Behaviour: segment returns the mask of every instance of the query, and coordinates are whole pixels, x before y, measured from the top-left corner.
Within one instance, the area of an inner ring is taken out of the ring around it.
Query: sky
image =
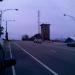
[[[30,36],[30,37],[37,33],[38,33],[38,19],[37,14],[39,9],[40,13],[40,21],[41,25],[43,23],[47,23],[51,24],[50,28],[51,39],[61,38],[65,38],[71,36],[75,36],[75,20],[72,18],[68,16],[63,16],[64,13],[68,14],[66,15],[70,15],[74,17],[75,17],[75,0],[5,0],[2,2],[0,2],[0,10],[10,9],[14,9],[16,8],[20,10],[16,11],[12,10],[4,12],[2,16],[3,20],[16,20],[14,21],[8,21],[8,28],[9,38],[12,39],[21,39],[22,35],[25,35],[26,34]],[[5,21],[3,21],[2,24],[4,28],[5,28]],[[4,30],[5,33],[5,29]]]

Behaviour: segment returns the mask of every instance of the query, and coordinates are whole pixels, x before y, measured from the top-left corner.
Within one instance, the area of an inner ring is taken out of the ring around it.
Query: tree
[[[36,38],[37,39],[42,39],[41,34],[36,34],[29,39],[32,41]]]
[[[35,34],[34,37],[38,39],[41,39],[41,37],[42,39],[41,34]]]
[[[27,35],[23,35],[22,38],[22,40],[28,40],[29,38],[29,36]]]

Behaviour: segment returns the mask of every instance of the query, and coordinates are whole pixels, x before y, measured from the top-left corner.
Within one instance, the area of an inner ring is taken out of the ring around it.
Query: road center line
[[[14,44],[18,47],[23,51],[33,58],[33,59],[43,66],[45,68],[54,75],[58,75],[58,73],[57,73],[50,68],[42,62],[35,57],[31,54],[28,52],[18,44],[14,42]]]
[[[12,66],[12,71],[13,75],[16,75],[15,68],[16,67]],[[12,59],[12,55],[10,43],[9,41],[9,45],[10,55],[11,60]]]

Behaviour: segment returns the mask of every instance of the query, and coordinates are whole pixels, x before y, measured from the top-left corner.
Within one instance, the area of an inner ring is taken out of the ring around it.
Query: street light
[[[2,17],[3,13],[7,11],[12,10],[18,11],[18,9],[6,9],[4,10],[0,10],[1,14],[0,12],[0,29],[1,27],[2,21]],[[6,33],[7,38],[8,37],[8,33]],[[1,33],[0,36],[1,38]]]
[[[67,16],[71,18],[75,21],[75,17],[70,15],[64,14],[64,16]]]
[[[1,10],[4,12],[10,10],[14,10],[18,11],[18,9],[4,9],[6,10]]]
[[[0,28],[1,26],[2,20],[2,16],[4,12],[11,10],[19,11],[17,10],[19,9],[6,9],[4,10],[0,10]]]
[[[8,42],[8,21],[16,21],[14,20],[6,20],[7,21],[4,20],[2,21],[5,21],[6,25],[5,37]]]

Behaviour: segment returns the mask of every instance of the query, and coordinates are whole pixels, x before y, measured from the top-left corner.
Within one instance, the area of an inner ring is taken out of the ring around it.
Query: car
[[[42,43],[42,40],[40,39],[34,39],[34,43]]]
[[[67,43],[67,46],[71,47],[75,47],[75,42],[71,42]]]

